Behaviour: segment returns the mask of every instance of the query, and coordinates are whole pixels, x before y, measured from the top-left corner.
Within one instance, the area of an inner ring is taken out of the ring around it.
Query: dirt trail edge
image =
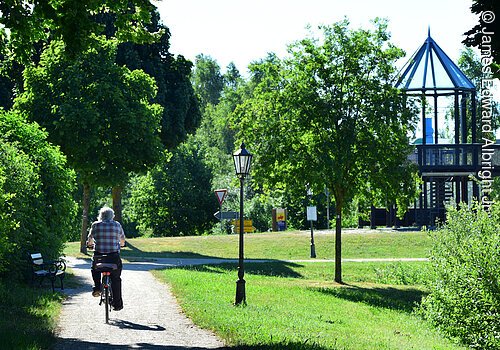
[[[106,324],[104,320],[104,307],[98,305],[98,298],[91,297],[91,286],[90,265],[88,261],[68,257],[68,265],[79,279],[83,282],[83,286],[77,289],[65,289],[68,298],[64,301],[56,335],[58,339],[54,350],[105,349],[167,349],[171,350],[194,349],[224,349],[224,343],[211,332],[196,327],[182,312],[168,286],[157,281],[148,270],[157,267],[149,264],[133,263],[124,263],[124,268],[122,274],[122,284],[124,304],[124,309],[117,312],[112,311],[110,315],[110,323]]]

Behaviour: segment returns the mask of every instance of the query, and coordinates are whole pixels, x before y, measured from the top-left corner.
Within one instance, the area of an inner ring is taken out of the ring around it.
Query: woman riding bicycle
[[[116,264],[118,268],[111,272],[111,285],[113,296],[113,310],[118,311],[123,308],[123,303],[121,289],[121,280],[122,264],[120,256],[120,247],[125,246],[125,237],[123,229],[120,223],[114,220],[114,211],[105,205],[99,212],[98,220],[92,224],[87,240],[87,246],[93,246],[94,250],[94,256],[91,269],[94,285],[92,295],[96,297],[100,296],[101,284],[101,273],[95,270],[95,257],[106,255],[106,262]]]

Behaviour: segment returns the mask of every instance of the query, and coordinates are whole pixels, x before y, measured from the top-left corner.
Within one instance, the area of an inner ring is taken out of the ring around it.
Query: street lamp
[[[240,180],[240,210],[239,221],[240,225],[239,234],[239,250],[238,273],[238,281],[237,281],[235,305],[239,305],[242,303],[246,303],[245,282],[244,277],[244,238],[243,199],[243,194],[244,180],[250,171],[251,162],[253,155],[246,150],[244,142],[242,143],[239,150],[233,154],[233,157],[236,175]]]

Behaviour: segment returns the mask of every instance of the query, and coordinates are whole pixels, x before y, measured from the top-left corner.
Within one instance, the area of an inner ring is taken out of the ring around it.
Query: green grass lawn
[[[50,287],[46,288],[34,288],[26,285],[7,283],[0,278],[0,348],[5,349],[13,350],[17,349],[22,350],[31,349],[29,350],[47,349],[51,348],[55,340],[53,334],[56,325],[57,317],[59,314],[63,297],[61,293],[52,293]]]
[[[460,349],[461,347],[442,337],[426,322],[414,313],[414,309],[425,293],[425,289],[419,286],[397,285],[405,282],[394,271],[408,270],[415,279],[424,278],[417,273],[425,270],[426,262],[382,263],[343,263],[345,285],[333,284],[333,265],[329,263],[277,263],[246,264],[246,285],[247,307],[237,307],[233,305],[235,292],[236,266],[232,264],[175,268],[155,272],[156,276],[170,284],[185,313],[198,325],[212,330],[230,344],[245,349]],[[381,280],[389,281],[395,284],[381,284]]]
[[[236,264],[209,265],[175,268],[154,272],[157,277],[170,285],[184,312],[199,326],[212,330],[232,346],[243,349],[462,349],[459,345],[443,337],[414,311],[426,293],[424,282],[429,276],[428,262],[343,262],[343,285],[334,283],[334,262],[293,262],[284,260],[308,260],[310,251],[310,232],[289,231],[278,233],[257,233],[245,235],[245,259],[273,259],[268,263],[245,263],[247,306],[234,307],[237,273]],[[128,239],[128,245],[121,251],[124,257],[238,258],[238,235],[218,235],[216,236],[149,238]],[[426,232],[399,232],[387,230],[371,230],[355,231],[345,230],[342,239],[343,258],[420,258],[427,257],[431,242]],[[317,259],[334,259],[334,237],[332,233],[315,231]],[[78,241],[67,245],[65,254],[80,256]]]
[[[418,258],[427,257],[430,246],[430,240],[425,232],[401,232],[381,230],[365,230],[361,233],[350,233],[359,231],[345,230],[342,239],[342,250],[343,258]],[[198,257],[237,258],[238,250],[238,235],[210,235],[212,236],[145,238],[127,239],[127,246],[122,251],[122,256],[161,257]],[[282,260],[299,259],[308,259],[310,255],[310,232],[291,231],[278,233],[254,233],[245,235],[245,259],[278,259]],[[334,235],[316,231],[315,236],[316,255],[318,259],[334,259]],[[67,243],[65,253],[69,255],[79,255],[79,242]]]

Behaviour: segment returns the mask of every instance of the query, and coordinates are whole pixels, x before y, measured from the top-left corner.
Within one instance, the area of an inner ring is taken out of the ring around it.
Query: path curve
[[[83,286],[76,289],[65,289],[68,298],[64,301],[58,327],[56,333],[58,340],[54,348],[55,350],[132,349],[164,349],[173,350],[224,349],[224,343],[211,332],[196,327],[182,312],[170,290],[169,286],[157,281],[148,270],[160,266],[144,263],[124,263],[122,275],[122,284],[124,304],[124,309],[117,312],[112,311],[110,315],[110,323],[105,325],[103,306],[99,306],[97,298],[91,296],[91,284],[90,265],[88,261],[68,257],[67,261],[74,274],[83,282]]]

